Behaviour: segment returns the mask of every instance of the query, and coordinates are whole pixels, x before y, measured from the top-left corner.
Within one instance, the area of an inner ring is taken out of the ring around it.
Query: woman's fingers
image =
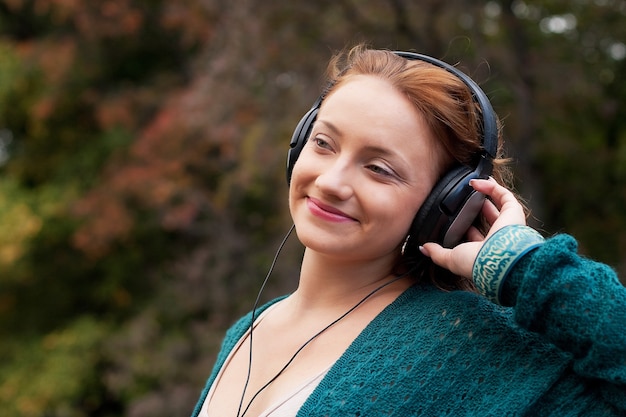
[[[490,225],[494,223],[499,216],[500,215],[500,211],[496,208],[492,201],[488,199],[486,199],[483,205],[482,209],[482,213],[484,216],[486,220]]]
[[[471,278],[473,263],[482,244],[481,242],[468,242],[457,246],[452,249],[447,249],[436,243],[426,243],[421,249],[423,254],[430,257],[434,263],[460,276]]]
[[[485,203],[483,207],[485,216],[492,227],[489,234],[508,224],[526,224],[526,219],[523,206],[519,202],[511,191],[500,185],[493,179],[487,180],[472,180],[470,183],[474,189],[488,196],[492,203]]]
[[[518,201],[513,193],[499,184],[493,179],[487,180],[473,180],[469,183],[477,191],[484,194],[489,198],[483,203],[482,213],[489,225],[489,231],[485,237],[476,227],[471,227],[466,234],[467,242],[462,243],[451,249],[444,248],[436,243],[426,243],[421,249],[425,256],[430,256],[434,263],[458,275],[471,278],[473,263],[485,239],[490,236],[502,227],[513,224],[527,224],[523,206]]]
[[[473,226],[471,226],[466,235],[467,241],[472,241],[472,242],[484,240],[484,236],[482,232],[477,228]]]

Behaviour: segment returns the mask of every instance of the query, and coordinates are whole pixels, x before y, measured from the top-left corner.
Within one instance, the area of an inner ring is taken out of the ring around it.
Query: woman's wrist
[[[510,272],[521,258],[544,243],[544,238],[536,231],[530,227],[523,225],[508,225],[498,230],[484,242],[473,264],[472,275],[473,280],[479,292],[496,304],[503,304],[502,287]]]

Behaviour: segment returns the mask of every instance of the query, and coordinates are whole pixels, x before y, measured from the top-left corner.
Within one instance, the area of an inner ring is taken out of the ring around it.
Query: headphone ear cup
[[[286,171],[287,183],[290,184],[291,177],[294,166],[299,156],[307,141],[318,113],[320,100],[318,99],[316,103],[300,120],[292,136],[290,143],[290,148],[288,152]]]
[[[477,192],[468,184],[471,179],[480,178],[480,174],[465,166],[458,166],[450,171],[439,180],[433,188],[416,215],[409,231],[411,246],[416,247],[427,242],[435,242],[447,247],[452,247],[460,242],[469,228],[480,213],[485,198],[483,194]]]

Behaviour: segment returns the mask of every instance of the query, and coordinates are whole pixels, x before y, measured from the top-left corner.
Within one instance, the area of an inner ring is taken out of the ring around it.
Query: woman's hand
[[[458,275],[471,279],[473,265],[480,249],[486,239],[498,230],[505,226],[515,224],[526,225],[526,219],[524,210],[511,191],[500,185],[493,179],[487,180],[473,180],[469,183],[475,190],[488,196],[491,200],[487,199],[483,205],[482,212],[490,226],[489,230],[486,236],[473,226],[467,233],[468,242],[460,244],[451,249],[447,249],[435,243],[426,243],[420,249],[424,255],[429,256],[434,263]]]

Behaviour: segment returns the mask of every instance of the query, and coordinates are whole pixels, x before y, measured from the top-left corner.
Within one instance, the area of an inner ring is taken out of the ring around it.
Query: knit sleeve
[[[614,270],[604,264],[592,261],[578,255],[576,241],[569,235],[558,235],[547,240],[545,244],[524,257],[511,272],[504,285],[503,291],[509,302],[514,305],[515,319],[521,327],[540,334],[561,349],[571,353],[574,359],[574,372],[590,381],[589,386],[599,390],[602,397],[620,409],[626,410],[626,289],[620,282]]]

